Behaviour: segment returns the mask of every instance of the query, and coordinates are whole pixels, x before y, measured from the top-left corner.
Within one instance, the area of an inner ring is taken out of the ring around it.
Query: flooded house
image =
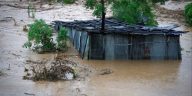
[[[175,59],[173,60],[181,59],[180,36],[180,35],[185,32],[172,30],[176,27],[173,26],[169,27],[149,27],[138,25],[129,25],[125,23],[112,19],[106,19],[105,22],[105,31],[101,33],[101,21],[99,20],[77,21],[70,22],[54,21],[54,27],[57,31],[61,28],[59,27],[64,27],[68,29],[68,35],[70,40],[83,59],[109,60],[129,60],[150,59],[160,60],[169,59]]]

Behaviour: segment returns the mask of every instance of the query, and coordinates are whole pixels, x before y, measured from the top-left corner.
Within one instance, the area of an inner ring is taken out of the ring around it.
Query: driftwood
[[[12,20],[14,21],[14,25],[17,26],[17,22],[16,22],[15,18],[11,17],[5,17],[1,20],[0,21],[3,22],[8,22]]]
[[[28,6],[20,6],[17,4],[1,4],[1,6],[7,6],[16,8],[23,9],[28,9]]]
[[[0,69],[0,76],[4,75],[3,74],[3,73]]]
[[[35,9],[37,13],[38,12],[46,11],[54,9],[59,9],[63,7],[54,8],[56,7],[52,6],[54,7],[43,8],[42,6],[43,5],[38,3],[40,2],[37,2],[32,4],[35,5],[39,4],[40,6],[41,7],[37,7],[36,5]],[[22,5],[22,6],[18,4],[0,4],[0,6],[7,6],[21,9],[27,9],[30,7],[27,5]]]
[[[31,93],[23,93],[26,95],[35,96],[35,94]]]

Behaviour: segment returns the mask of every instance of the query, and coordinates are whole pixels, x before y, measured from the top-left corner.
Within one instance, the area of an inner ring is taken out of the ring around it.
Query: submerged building
[[[101,22],[100,20],[78,21],[70,22],[54,21],[55,29],[59,31],[60,27],[64,27],[68,29],[69,30],[68,34],[70,39],[74,46],[78,51],[81,57],[85,59],[109,60],[128,60],[149,59],[156,59],[160,60],[169,59],[181,59],[180,37],[180,35],[185,32],[180,31],[176,31],[172,29],[175,27],[149,27],[137,25],[133,26],[134,25],[128,25],[122,22],[120,22],[116,20],[111,19],[107,19],[105,22],[105,29],[104,33],[101,33],[100,28],[101,30]]]

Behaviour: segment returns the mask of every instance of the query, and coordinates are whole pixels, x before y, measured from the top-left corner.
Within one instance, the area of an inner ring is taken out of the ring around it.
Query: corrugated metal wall
[[[85,58],[83,57],[88,58],[86,55],[88,55],[88,47],[89,49],[88,44],[89,43],[88,40],[89,40],[87,32],[85,32],[77,31],[73,29],[69,29],[69,34],[68,32],[69,36],[69,37],[74,46],[77,51],[78,49],[78,51],[82,58]]]
[[[146,41],[142,39],[145,39],[143,35],[134,36],[130,35],[111,34],[108,35],[106,35],[106,48],[105,53],[106,55],[106,59],[112,60],[116,59],[114,60],[119,60],[136,59],[144,59],[144,50],[145,44],[142,42]]]
[[[88,46],[88,36],[87,32],[81,32],[80,43],[80,47],[79,51],[81,55],[81,57],[84,57],[85,56],[86,46]]]
[[[95,35],[91,35],[91,41],[90,45],[91,51],[89,55],[90,57],[90,59],[98,59],[117,60],[123,60],[132,59],[136,60],[141,59],[152,59],[156,60],[156,59],[160,60],[169,59],[180,59],[180,51],[179,36],[175,36],[157,35],[128,35],[112,34],[108,34],[104,37],[100,34],[93,34]],[[102,40],[106,41],[105,42],[103,45]],[[103,54],[103,49],[105,52],[104,56]]]
[[[130,56],[129,48],[131,47],[127,44],[129,44],[129,39],[127,35],[121,35],[115,34],[113,40],[114,38],[114,46],[113,44],[114,50],[114,59],[120,60],[123,59],[128,59]]]
[[[181,52],[180,43],[179,39],[180,41],[179,36],[168,36],[167,40],[168,44],[167,48],[168,46],[168,53],[167,51],[168,55],[167,59],[181,59]]]
[[[153,59],[163,59],[161,60],[166,59],[166,54],[167,50],[166,46],[167,48],[166,43],[166,36],[162,35],[152,35],[152,42],[151,40],[152,44],[150,48],[150,58]]]
[[[85,32],[77,31],[73,29],[71,29],[69,33],[70,40],[71,40],[74,46],[79,52],[82,58],[91,59],[104,60],[102,59],[111,60],[125,60],[132,59],[136,60],[141,59],[156,59],[160,60],[167,59],[180,59],[181,57],[179,39],[179,35],[177,36],[155,35],[137,35],[107,34],[103,35],[101,34],[97,34],[91,33],[89,36],[87,32]]]
[[[101,34],[91,34],[90,37],[89,41],[90,40],[89,46],[90,44],[89,49],[89,59],[96,59],[101,60],[105,59],[105,48],[104,50],[105,46],[104,47],[105,43],[104,45],[105,40],[105,36],[104,36]]]
[[[114,44],[114,36],[116,36],[112,34],[108,34],[105,38],[106,42],[105,47],[106,47],[105,52],[105,59],[108,60],[113,60],[115,57],[114,53],[115,49],[116,48],[110,46],[114,46],[115,42]]]

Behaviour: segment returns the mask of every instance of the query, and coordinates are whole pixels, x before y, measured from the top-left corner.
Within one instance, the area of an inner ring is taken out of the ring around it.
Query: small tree
[[[128,23],[129,24],[139,24],[153,26],[157,25],[157,21],[156,23],[154,16],[155,17],[153,13],[152,14],[152,10],[150,4],[150,3],[144,0],[120,0],[118,1],[114,1],[112,8],[113,14],[114,17],[120,20]]]
[[[104,7],[111,4],[112,6],[113,17],[114,17],[122,21],[124,21],[130,24],[134,24],[143,23],[143,25],[153,25],[151,26],[157,25],[157,22],[155,21],[155,17],[152,11],[152,5],[155,3],[159,3],[157,2],[163,3],[168,0],[86,0],[85,6],[90,9],[94,10],[93,15],[97,17],[102,18],[102,25],[101,29],[103,27],[105,23],[103,22],[105,18],[105,10],[107,9]]]
[[[192,3],[190,3],[186,5],[185,8],[185,12],[184,10],[185,15],[185,19],[187,23],[191,26],[192,26]]]
[[[28,48],[29,48],[33,47],[34,51],[40,52],[44,52],[51,51],[55,50],[55,44],[53,42],[52,33],[52,29],[41,19],[39,20],[34,20],[36,21],[32,24],[30,26],[28,33],[28,41],[22,46]]]
[[[67,33],[67,29],[63,28],[60,28],[60,30],[57,37],[57,49],[60,51],[66,51],[67,49],[67,40],[68,38]]]
[[[109,3],[108,4],[110,3],[110,0],[106,1],[102,0],[96,1],[98,0],[86,0],[85,7],[86,5],[86,8],[94,10],[93,15],[97,17],[102,19],[101,28],[102,29],[100,30],[103,34],[105,30],[105,18],[106,12],[105,14],[106,11],[105,4]]]

